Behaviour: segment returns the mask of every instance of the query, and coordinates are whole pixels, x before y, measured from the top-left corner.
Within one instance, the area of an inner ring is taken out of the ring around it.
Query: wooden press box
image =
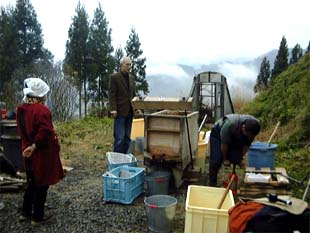
[[[149,115],[145,115],[145,133],[144,154],[154,159],[163,159],[167,161],[172,160],[182,162],[183,169],[190,161],[190,146],[192,152],[193,160],[196,156],[198,147],[198,112],[172,111],[168,110],[164,110]],[[188,135],[187,127],[190,130]]]

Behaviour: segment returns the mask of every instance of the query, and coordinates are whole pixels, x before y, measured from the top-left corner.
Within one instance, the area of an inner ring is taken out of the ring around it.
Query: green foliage
[[[75,141],[84,140],[88,136],[92,135],[92,137],[96,137],[99,140],[105,141],[107,137],[112,138],[113,126],[113,119],[109,118],[85,117],[85,118],[77,120],[72,120],[65,122],[60,122],[56,123],[56,131],[60,139],[62,144],[70,144]]]
[[[304,56],[273,79],[269,88],[259,93],[253,101],[244,106],[242,111],[257,117],[262,122],[263,131],[274,128],[276,122],[281,121],[280,130],[273,141],[278,145],[276,156],[276,166],[285,168],[291,177],[297,180],[301,181],[310,171],[309,163],[310,159],[310,123],[310,94],[309,90],[310,84],[310,53],[306,53]],[[291,190],[294,196],[298,197],[302,197],[305,189],[305,184],[302,185],[291,180]]]
[[[276,160],[277,166],[286,168],[292,178],[293,177],[299,181],[304,177],[306,173],[310,171],[308,164],[309,164],[309,148],[306,147],[310,139],[310,128],[309,124],[310,116],[310,99],[309,92],[306,88],[310,86],[310,74],[309,70],[310,64],[310,56],[309,54],[294,65],[289,67],[287,71],[278,76],[271,89],[256,97],[254,104],[250,106],[249,111],[254,114],[257,114],[262,122],[265,128],[271,128],[279,119],[281,122],[281,127],[286,127],[289,132],[285,132],[285,136],[279,136],[276,142],[278,145]],[[297,185],[292,181],[292,191],[295,196],[301,197],[304,189]]]
[[[22,88],[23,80],[30,76],[36,76],[35,67],[39,62],[52,60],[52,56],[50,52],[43,47],[43,37],[41,27],[37,20],[37,16],[34,9],[29,0],[16,0],[16,8],[8,8],[7,10],[1,7],[0,20],[0,75],[1,79],[0,86],[0,98],[5,101],[7,106],[14,106],[14,108],[21,97],[19,93]]]
[[[120,70],[120,64],[121,60],[124,56],[123,49],[120,47],[118,47],[115,52],[114,58],[115,62],[115,67],[114,71],[117,72],[121,71]]]
[[[14,71],[17,67],[18,62],[17,49],[17,45],[16,36],[14,28],[13,9],[7,9],[1,8],[0,11],[0,68],[0,76],[1,80],[0,85],[0,93],[7,89],[4,88],[6,83],[9,82]],[[4,96],[0,96],[2,100],[6,97]]]
[[[292,55],[290,60],[290,64],[293,64],[297,62],[303,55],[303,50],[299,44],[296,44],[294,48],[292,50]]]
[[[65,74],[71,76],[74,80],[74,84],[77,88],[79,92],[79,115],[81,118],[82,100],[82,90],[84,90],[85,113],[87,113],[87,107],[88,96],[86,87],[87,81],[87,59],[89,51],[87,45],[87,41],[89,32],[88,17],[84,6],[81,5],[79,1],[76,10],[76,14],[73,18],[73,21],[69,29],[68,35],[69,37],[66,43],[66,51],[64,63],[64,70]]]
[[[143,92],[143,94],[145,94],[149,93],[149,87],[146,79],[146,75],[145,71],[146,67],[145,63],[147,58],[143,58],[139,57],[143,54],[143,52],[140,48],[141,43],[140,43],[138,34],[136,33],[134,28],[132,28],[131,33],[128,40],[127,41],[125,51],[126,51],[126,55],[130,57],[132,60],[132,71],[136,77],[136,91],[139,96],[139,92]]]
[[[280,44],[279,50],[274,63],[274,67],[272,71],[272,79],[274,78],[282,72],[287,69],[288,65],[288,57],[289,53],[288,52],[288,48],[286,40],[286,39],[283,35],[283,37]]]
[[[254,87],[254,92],[258,92],[262,90],[267,89],[268,85],[268,83],[270,76],[270,64],[268,59],[266,58],[268,57],[264,57],[260,67],[259,75],[258,73],[256,84]]]
[[[109,75],[113,72],[115,64],[114,63],[114,59],[112,53],[114,50],[112,45],[111,34],[111,30],[108,26],[108,22],[105,17],[104,13],[101,8],[101,5],[99,4],[94,13],[94,18],[90,27],[90,31],[89,36],[88,45],[90,49],[91,64],[94,69],[89,69],[90,78],[88,83],[91,94],[92,100],[98,103],[98,109],[102,108],[104,99],[108,97],[108,91]]]
[[[37,59],[43,57],[43,38],[41,26],[37,20],[37,16],[33,7],[29,0],[17,0],[16,4],[16,8],[14,12],[15,28],[17,36],[18,48],[21,53],[21,57],[22,63],[25,66],[32,64]]]
[[[280,120],[281,125],[294,124],[296,133],[292,132],[293,133],[287,140],[293,142],[309,140],[310,130],[309,120],[310,118],[310,94],[309,90],[310,84],[310,54],[308,53],[296,63],[290,66],[287,70],[276,77],[273,81],[269,89],[264,91],[257,95],[253,102],[244,107],[243,110],[258,117],[262,123],[263,128],[270,127]]]

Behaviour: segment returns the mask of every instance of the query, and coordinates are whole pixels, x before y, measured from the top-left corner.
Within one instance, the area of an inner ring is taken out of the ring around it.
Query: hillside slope
[[[258,94],[255,99],[245,106],[242,111],[256,116],[262,122],[264,139],[267,140],[278,121],[281,123],[273,142],[278,144],[278,148],[276,156],[276,165],[285,167],[292,176],[301,180],[307,176],[310,172],[309,164],[310,158],[310,69],[310,54],[308,53],[296,63],[288,67],[288,69],[273,79],[268,90]],[[304,191],[305,187],[302,185],[295,190],[298,197]]]

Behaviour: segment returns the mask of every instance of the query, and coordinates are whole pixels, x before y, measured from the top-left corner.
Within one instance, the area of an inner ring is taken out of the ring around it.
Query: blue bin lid
[[[253,142],[249,148],[249,150],[275,150],[277,148],[277,144],[272,144],[271,142],[268,146],[268,142],[263,142],[255,141],[257,142]]]

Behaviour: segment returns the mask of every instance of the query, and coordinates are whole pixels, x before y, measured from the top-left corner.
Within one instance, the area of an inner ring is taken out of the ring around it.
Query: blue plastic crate
[[[102,175],[103,179],[103,193],[104,195],[103,200],[109,202],[116,202],[126,204],[131,204],[135,198],[144,192],[144,172],[145,168],[135,167],[121,166],[111,170],[111,171],[107,172]],[[121,174],[125,174],[125,177],[119,177],[123,175]]]
[[[110,171],[115,168],[118,167],[126,165],[132,167],[136,167],[137,165],[137,161],[136,157],[132,154],[126,154],[114,152],[108,152],[107,151],[106,156],[108,163],[108,170]]]

